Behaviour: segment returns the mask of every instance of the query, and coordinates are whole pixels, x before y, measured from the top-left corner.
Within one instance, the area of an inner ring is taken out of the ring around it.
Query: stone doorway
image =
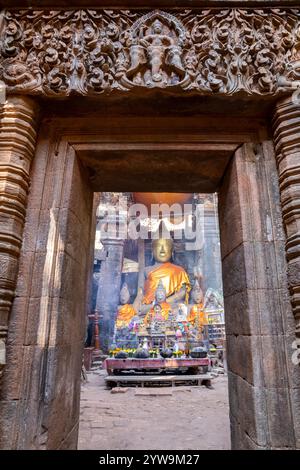
[[[294,322],[286,281],[285,241],[279,199],[278,178],[273,148],[265,118],[257,115],[251,118],[241,115],[224,120],[224,113],[206,115],[203,111],[208,105],[202,102],[195,114],[191,102],[186,115],[179,115],[175,109],[171,116],[157,115],[153,110],[140,116],[128,114],[128,103],[112,103],[109,114],[104,117],[106,105],[88,105],[88,112],[74,100],[67,110],[62,106],[49,107],[40,129],[36,153],[31,170],[31,182],[16,293],[11,314],[7,347],[7,363],[2,385],[3,412],[1,420],[3,447],[22,449],[63,449],[76,447],[78,428],[80,373],[90,268],[92,258],[95,206],[93,198],[94,191],[146,191],[207,192],[218,191],[229,374],[230,413],[233,448],[292,448],[296,446],[296,400],[295,377],[290,357],[294,331]],[[213,100],[208,107],[212,111],[216,109]],[[156,98],[151,97],[152,107]]]

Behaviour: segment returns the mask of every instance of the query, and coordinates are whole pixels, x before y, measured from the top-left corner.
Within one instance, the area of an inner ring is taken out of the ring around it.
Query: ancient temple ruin
[[[8,0],[1,16],[0,51],[0,355],[1,381],[0,446],[4,449],[74,449],[77,445],[82,357],[91,302],[101,306],[109,336],[115,335],[110,325],[108,300],[118,307],[120,290],[134,261],[133,248],[118,238],[102,240],[106,252],[94,255],[94,237],[99,221],[97,211],[101,199],[115,194],[162,193],[184,193],[201,199],[201,194],[217,194],[222,276],[204,271],[214,246],[202,254],[204,289],[223,289],[229,384],[232,449],[300,449],[300,247],[299,212],[300,93],[299,58],[300,2],[296,0],[276,1],[179,0],[156,0],[151,7],[141,0],[128,3],[116,0],[114,8],[105,0],[99,5],[91,0],[89,9],[84,0],[74,0],[63,7],[56,0]],[[110,255],[113,259],[109,266],[116,286],[109,298],[103,288],[92,299],[93,267],[99,262],[97,275],[101,277]],[[196,280],[179,242],[176,263],[187,271],[192,287]],[[143,250],[147,268],[151,244],[144,243]],[[134,285],[133,276],[127,276],[129,286]]]

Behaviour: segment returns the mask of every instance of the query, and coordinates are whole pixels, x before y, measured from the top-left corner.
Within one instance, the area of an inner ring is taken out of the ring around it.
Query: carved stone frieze
[[[7,85],[9,92],[17,93],[42,94],[62,97],[74,92],[78,94],[98,94],[115,90],[124,91],[139,87],[176,89],[207,94],[233,95],[238,93],[246,95],[271,96],[291,88],[300,77],[300,10],[292,9],[205,9],[199,10],[151,11],[125,10],[87,10],[47,11],[39,10],[5,11],[3,17],[0,50],[0,77]]]

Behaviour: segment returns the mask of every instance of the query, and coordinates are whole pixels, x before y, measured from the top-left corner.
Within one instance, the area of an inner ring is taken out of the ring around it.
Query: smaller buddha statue
[[[127,283],[124,283],[121,289],[120,294],[120,304],[121,304],[118,308],[116,320],[115,325],[117,330],[123,328],[128,328],[128,327],[132,320],[137,314],[134,305],[129,304],[130,298],[130,294]]]
[[[207,315],[204,310],[204,299],[203,292],[197,279],[191,292],[191,298],[194,304],[189,305],[188,322],[194,327],[198,326],[200,328],[208,324],[208,320]]]
[[[149,324],[153,321],[164,321],[168,320],[169,314],[171,311],[171,305],[166,302],[166,290],[163,284],[162,280],[160,280],[156,289],[155,294],[155,302],[153,306],[146,315],[144,319],[145,323]]]

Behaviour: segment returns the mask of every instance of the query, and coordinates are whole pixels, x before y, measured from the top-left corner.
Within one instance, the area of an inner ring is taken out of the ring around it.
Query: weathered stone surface
[[[288,278],[288,282],[291,287],[298,287],[296,286],[300,285],[300,260],[295,260],[297,261],[290,262],[288,266],[287,274]]]
[[[78,439],[79,427],[79,423],[76,423],[76,424],[73,428],[69,433],[65,439],[64,439],[60,445],[59,450],[76,450],[77,448]]]
[[[271,448],[287,448],[296,446],[295,441],[294,422],[292,419],[292,411],[290,405],[290,397],[288,389],[271,389],[271,388],[266,391],[266,396],[269,421],[268,419]],[[297,418],[295,414],[293,418]]]
[[[300,447],[300,387],[296,388],[291,389],[291,405],[293,412],[294,420],[293,422],[294,430],[296,438],[296,445],[298,450]],[[298,373],[299,371],[299,365],[298,367]]]
[[[0,214],[0,331],[0,339],[3,347],[6,340],[10,310],[15,293],[19,256],[22,239],[29,183],[29,170],[35,147],[37,119],[37,106],[31,99],[24,97],[10,97],[5,103],[0,106]],[[0,375],[5,362],[5,354],[2,353],[2,361],[0,365]]]
[[[254,350],[253,346],[255,342],[254,337],[250,336],[235,336],[227,335],[227,345],[228,367],[230,371],[245,380],[250,384],[254,385],[254,368],[257,363],[258,356],[259,352]]]
[[[231,441],[234,443],[232,447],[232,450],[257,450],[261,449],[262,450],[266,449],[265,447],[257,446],[241,428],[241,426],[233,419],[231,419]]]
[[[140,88],[166,88],[210,94],[230,95],[235,94],[272,96],[291,88],[298,75],[297,51],[298,47],[299,10],[283,9],[279,12],[264,10],[253,10],[244,8],[226,9],[222,7],[214,10],[186,10],[180,11],[144,10],[53,10],[49,13],[38,10],[19,10],[6,11],[4,15],[5,26],[3,30],[0,77],[13,92],[41,94],[52,96],[69,96],[72,92],[95,95],[116,90],[124,92]]]
[[[267,410],[266,406],[265,393],[263,389],[258,387],[254,387],[245,380],[235,374],[231,373],[228,374],[229,384],[230,418],[231,422],[239,423],[239,424],[242,435],[246,434],[257,446],[268,447],[267,416]],[[241,448],[243,445],[244,436],[241,441],[232,441],[233,448]]]
[[[295,414],[289,403],[294,401],[291,397],[291,387],[298,383],[298,377],[289,365],[289,357],[294,331],[290,301],[287,288],[286,263],[284,259],[284,242],[281,215],[274,201],[278,202],[278,187],[273,154],[268,144],[256,148],[249,146],[238,150],[227,171],[221,191],[220,208],[223,281],[226,322],[228,363],[230,379],[230,394],[233,447],[246,448],[293,448],[298,440],[292,431]],[[232,226],[226,220],[227,213],[233,212],[232,207],[241,212],[239,218],[237,214],[231,219]],[[275,413],[276,406],[280,406],[281,412]],[[249,408],[243,409],[245,399]],[[263,152],[267,152],[266,159]],[[237,446],[234,439],[238,439]]]
[[[20,276],[11,321],[11,333],[9,345],[9,362],[2,390],[2,396],[16,401],[14,420],[20,423],[18,435],[12,427],[1,445],[5,447],[12,445],[16,448],[75,448],[77,434],[81,359],[85,332],[86,286],[90,248],[90,235],[93,195],[87,184],[84,171],[74,168],[80,163],[75,159],[65,157],[58,159],[54,155],[50,165],[53,170],[48,174],[49,165],[45,165],[46,151],[41,146],[38,161],[33,170],[33,176],[37,171],[46,172],[46,177],[33,180],[33,193],[30,193],[29,212],[26,228],[25,242],[20,267]],[[68,205],[63,210],[62,204],[64,192],[68,192],[70,196]],[[60,169],[68,164],[68,178],[64,179]],[[74,225],[74,231],[69,230],[70,225]],[[76,187],[69,191],[69,185]]]
[[[94,160],[79,161],[80,155],[89,154],[90,150],[86,143],[90,138],[92,145],[102,147],[97,135],[102,132],[109,141],[115,139],[108,128],[100,128],[94,134],[84,120],[74,130],[73,123],[62,123],[44,124],[39,141],[37,156],[32,168],[32,183],[17,292],[12,311],[7,374],[3,389],[3,397],[15,400],[15,408],[8,412],[13,426],[6,432],[3,445],[18,448],[68,448],[74,445],[78,419],[78,392],[86,306],[86,286],[90,240],[92,193],[85,165],[101,166],[101,152],[95,154]],[[229,366],[234,377],[230,383],[234,447],[242,448],[294,447],[299,439],[286,429],[294,429],[296,434],[297,408],[295,404],[298,376],[289,366],[293,330],[288,296],[283,244],[284,240],[278,202],[278,190],[274,163],[269,143],[258,147],[252,144],[241,148],[228,168],[220,199],[225,304],[228,339]],[[81,149],[70,147],[66,139],[69,134],[83,143]],[[177,137],[183,149],[184,133],[189,131],[189,124],[183,119],[184,132]],[[128,138],[136,142],[141,129],[135,126]],[[125,166],[124,177],[128,186],[131,181]],[[155,141],[157,137],[149,133],[142,138]],[[279,405],[282,412],[277,419],[275,411]],[[278,435],[284,417],[283,436]],[[233,138],[227,130],[225,141]],[[17,434],[14,423],[21,423]],[[291,406],[283,408],[290,399]],[[107,159],[112,155],[108,152],[104,155]],[[193,165],[200,164],[196,159]]]
[[[285,237],[283,229],[281,212],[279,204],[274,204],[274,200],[279,202],[278,177],[272,143],[266,141],[263,145],[248,144],[239,149],[227,170],[230,174],[230,182],[225,180],[220,196],[220,204],[222,208],[220,215],[220,231],[227,231],[231,227],[235,227],[231,232],[231,237],[226,237],[222,242],[222,254],[223,258],[243,242],[256,242],[269,243],[275,241],[285,243]]]
[[[291,310],[290,299],[285,289],[247,289],[232,295],[225,297],[226,325],[227,334],[238,335],[274,335],[279,334],[283,331],[294,334],[294,320],[291,314]]]

